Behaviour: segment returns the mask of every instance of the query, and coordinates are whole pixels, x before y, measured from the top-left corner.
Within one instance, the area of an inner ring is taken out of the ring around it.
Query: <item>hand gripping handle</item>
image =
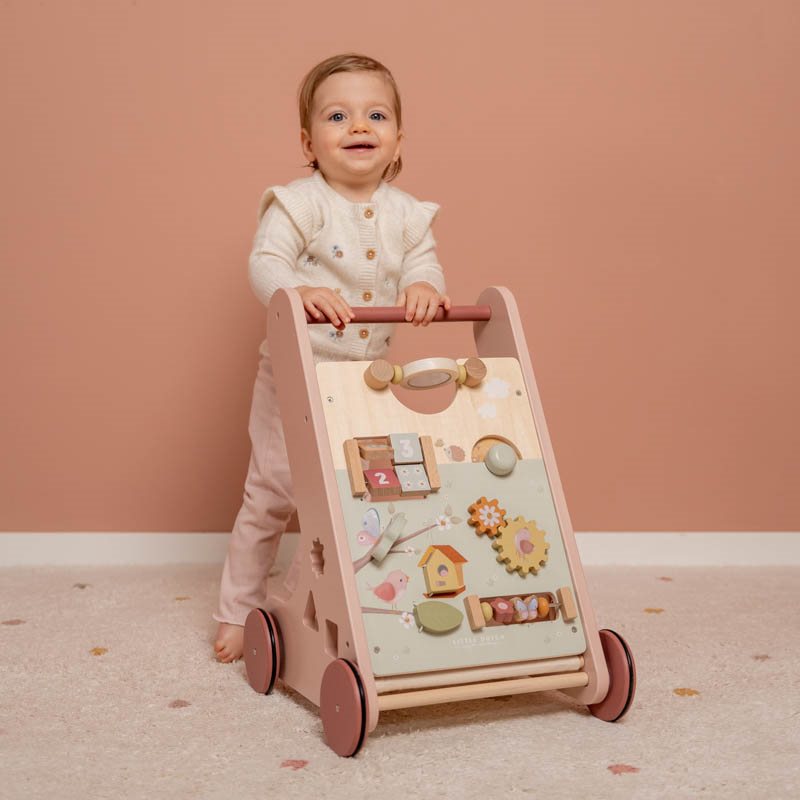
[[[356,307],[352,308],[354,315],[349,324],[362,323],[405,323],[405,308],[400,306],[388,306],[386,307]],[[439,307],[432,321],[437,322],[489,321],[491,317],[491,307],[487,305],[474,305],[472,306],[452,306],[449,311],[445,311],[443,307]],[[331,324],[327,318],[314,319],[306,310],[306,319],[309,324]]]

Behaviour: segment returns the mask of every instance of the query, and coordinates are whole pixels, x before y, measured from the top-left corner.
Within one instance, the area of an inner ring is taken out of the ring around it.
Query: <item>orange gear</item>
[[[501,527],[505,524],[505,518],[506,510],[499,507],[499,503],[497,499],[487,500],[486,496],[481,498],[467,508],[470,513],[469,524],[476,528],[477,535],[487,534],[491,537],[497,536]]]

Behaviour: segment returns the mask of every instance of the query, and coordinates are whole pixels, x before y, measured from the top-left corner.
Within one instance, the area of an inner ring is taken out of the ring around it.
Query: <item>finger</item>
[[[404,306],[406,302],[406,294],[404,290],[401,290],[399,294],[397,299],[396,306]]]
[[[437,302],[432,299],[429,303],[423,322],[422,321],[423,326],[427,326],[434,318],[437,312],[439,307]]]
[[[314,303],[314,301],[310,299],[306,299],[304,302],[304,306],[306,310],[310,313],[313,318],[318,319],[323,318],[323,315],[318,309]]]
[[[413,324],[416,326],[421,324],[425,317],[429,303],[429,297],[421,297],[418,301]]]
[[[416,294],[412,294],[406,297],[406,311],[405,318],[407,322],[411,322],[414,318],[416,312],[418,297]]]
[[[339,327],[343,324],[332,305],[328,300],[323,298],[317,301],[319,308],[321,308],[325,315],[334,326]]]
[[[335,302],[332,304],[338,314],[345,324],[351,320],[353,315],[352,310],[344,299],[337,294],[335,297]]]
[[[445,309],[445,310],[449,311],[451,307],[451,301],[448,295],[443,295],[440,302],[442,303]]]

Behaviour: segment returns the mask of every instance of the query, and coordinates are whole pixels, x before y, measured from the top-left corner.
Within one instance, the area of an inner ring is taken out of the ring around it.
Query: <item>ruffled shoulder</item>
[[[433,202],[414,200],[406,215],[404,231],[404,246],[407,251],[412,248],[420,242],[431,226],[441,206]]]
[[[320,226],[315,204],[303,189],[304,180],[300,180],[286,186],[272,186],[265,190],[260,200],[258,212],[259,223],[273,201],[277,201],[283,208],[292,220],[305,239],[306,243],[310,242]]]

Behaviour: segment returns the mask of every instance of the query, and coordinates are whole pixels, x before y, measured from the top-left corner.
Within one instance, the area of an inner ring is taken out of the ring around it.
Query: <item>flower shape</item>
[[[399,622],[407,629],[411,629],[414,625],[414,619],[413,615],[409,612],[403,612],[399,618]]]
[[[470,514],[469,524],[475,527],[478,534],[487,534],[492,537],[497,536],[501,527],[505,524],[505,518],[506,510],[499,507],[498,499],[487,500],[484,496],[467,508]]]
[[[436,518],[435,523],[436,526],[439,531],[444,531],[452,529],[451,520],[448,515],[441,515]]]

